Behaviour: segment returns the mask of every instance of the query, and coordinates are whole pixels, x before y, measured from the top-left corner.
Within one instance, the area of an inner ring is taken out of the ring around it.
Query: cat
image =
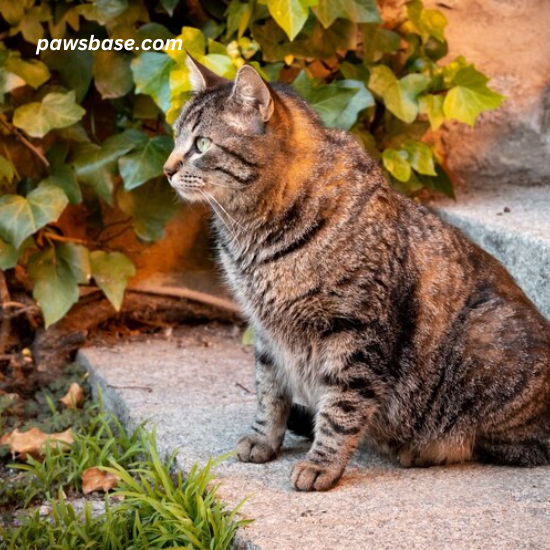
[[[163,168],[172,186],[184,201],[209,201],[213,211],[213,226],[225,275],[255,333],[255,366],[258,409],[250,433],[236,444],[240,461],[262,463],[275,458],[282,444],[293,403],[302,405],[313,418],[314,438],[306,459],[294,464],[290,482],[297,491],[328,490],[339,481],[361,438],[407,467],[436,465],[478,460],[507,465],[534,466],[550,463],[550,325],[514,282],[502,265],[425,207],[394,191],[375,162],[348,133],[325,127],[315,112],[289,86],[279,83],[267,84],[251,66],[241,66],[234,82],[223,79],[189,57],[188,64],[195,92],[175,123],[175,147]]]

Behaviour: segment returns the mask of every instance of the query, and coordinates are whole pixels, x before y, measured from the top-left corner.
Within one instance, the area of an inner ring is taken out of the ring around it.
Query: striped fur
[[[221,263],[236,296],[255,331],[258,411],[250,433],[237,444],[239,459],[260,463],[274,458],[281,447],[292,403],[304,405],[315,418],[314,440],[306,459],[295,466],[290,480],[297,490],[328,490],[338,482],[361,437],[407,466],[423,466],[480,459],[503,464],[531,466],[550,463],[550,326],[521,291],[502,265],[429,211],[392,190],[373,161],[348,134],[325,128],[311,109],[288,87],[278,84],[267,86],[250,67],[233,82],[219,82],[198,92],[185,107],[176,124],[177,141],[166,170],[175,189],[186,200],[210,200]],[[213,144],[203,154],[193,149],[197,135],[211,139]]]

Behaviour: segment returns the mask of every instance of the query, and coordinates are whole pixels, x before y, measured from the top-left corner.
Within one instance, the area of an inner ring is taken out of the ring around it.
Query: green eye
[[[201,137],[197,137],[195,141],[195,145],[199,152],[203,153],[207,150],[208,150],[212,143],[212,142],[209,138]]]

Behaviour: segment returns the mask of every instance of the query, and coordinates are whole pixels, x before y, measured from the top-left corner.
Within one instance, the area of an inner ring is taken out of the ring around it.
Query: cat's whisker
[[[208,184],[211,185],[224,188],[235,190],[239,188],[238,187],[230,185],[226,185],[216,182],[212,181],[208,181]]]
[[[212,196],[203,190],[198,190],[204,197],[208,203],[214,211],[218,216],[220,220],[234,239],[237,238],[231,226],[229,226],[226,220],[222,214],[223,214],[212,200],[210,200],[214,198]]]
[[[209,193],[205,191],[211,198],[219,207],[233,223],[234,224],[238,226],[242,229],[244,230],[244,227],[231,216],[227,211],[219,202],[214,196]]]

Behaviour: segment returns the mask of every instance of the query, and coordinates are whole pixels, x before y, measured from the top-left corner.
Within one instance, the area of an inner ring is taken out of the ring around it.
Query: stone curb
[[[287,436],[281,456],[275,461],[264,465],[242,464],[234,458],[226,459],[216,467],[216,475],[222,483],[219,495],[231,507],[247,497],[242,513],[256,521],[238,532],[235,542],[236,550],[364,550],[547,550],[550,546],[550,468],[516,469],[473,464],[453,467],[404,470],[365,449],[360,450],[349,465],[340,484],[329,493],[297,493],[291,489],[288,478],[294,462],[304,457],[309,444],[301,439]],[[251,350],[240,345],[240,335],[225,326],[208,325],[178,330],[172,338],[123,343],[113,347],[83,348],[78,359],[90,371],[92,387],[101,387],[105,407],[114,411],[128,427],[133,427],[144,421],[155,427],[160,451],[166,454],[178,449],[178,465],[185,473],[195,463],[204,464],[208,459],[232,451],[239,436],[247,431],[255,409],[253,362]]]
[[[529,297],[546,317],[550,319],[550,186],[524,187],[507,185],[501,188],[489,187],[460,193],[457,201],[438,201],[433,204],[434,209],[443,219],[459,228],[473,240],[503,263]]]

